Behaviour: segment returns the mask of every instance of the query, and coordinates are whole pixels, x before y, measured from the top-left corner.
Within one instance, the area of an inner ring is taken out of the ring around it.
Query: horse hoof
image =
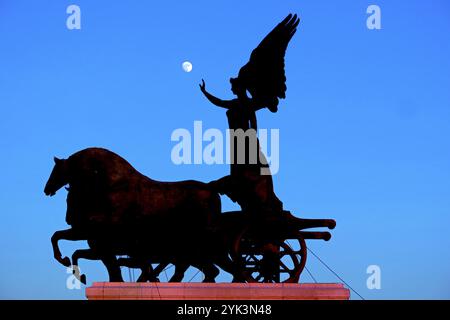
[[[84,284],[85,286],[87,282],[86,281],[86,275],[84,274],[83,273],[80,277],[80,282]]]
[[[65,258],[62,258],[60,262],[66,267],[70,267],[71,266],[71,262],[69,258],[67,257],[63,257]]]
[[[205,278],[202,282],[205,283],[216,283],[215,279],[209,279]]]

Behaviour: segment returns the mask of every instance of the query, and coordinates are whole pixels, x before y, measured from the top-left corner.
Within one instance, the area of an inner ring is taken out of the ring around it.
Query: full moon
[[[192,63],[188,61],[186,61],[182,63],[182,67],[185,72],[191,72],[192,70]]]

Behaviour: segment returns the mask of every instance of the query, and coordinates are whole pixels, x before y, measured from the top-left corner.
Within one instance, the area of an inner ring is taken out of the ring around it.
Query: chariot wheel
[[[307,255],[307,251],[305,239],[300,233],[296,233],[295,236],[288,239],[268,241],[261,241],[254,237],[248,232],[248,228],[245,228],[234,241],[232,257],[234,263],[236,263],[242,271],[243,277],[246,282],[285,283],[298,283],[301,273],[305,267]]]

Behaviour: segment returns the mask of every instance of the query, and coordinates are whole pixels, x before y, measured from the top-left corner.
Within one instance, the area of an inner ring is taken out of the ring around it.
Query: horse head
[[[48,180],[46,184],[44,189],[44,193],[48,196],[52,196],[62,187],[68,183],[67,160],[54,157],[55,164]]]

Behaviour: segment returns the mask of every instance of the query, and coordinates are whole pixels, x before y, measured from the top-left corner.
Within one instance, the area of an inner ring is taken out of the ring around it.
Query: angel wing
[[[248,63],[241,68],[238,75],[238,80],[240,80],[252,96],[253,101],[259,106],[266,107],[272,112],[276,112],[278,109],[279,98],[285,98],[286,88],[286,84],[284,57],[289,42],[295,33],[300,20],[296,14],[290,14],[270,32],[252,52]]]

